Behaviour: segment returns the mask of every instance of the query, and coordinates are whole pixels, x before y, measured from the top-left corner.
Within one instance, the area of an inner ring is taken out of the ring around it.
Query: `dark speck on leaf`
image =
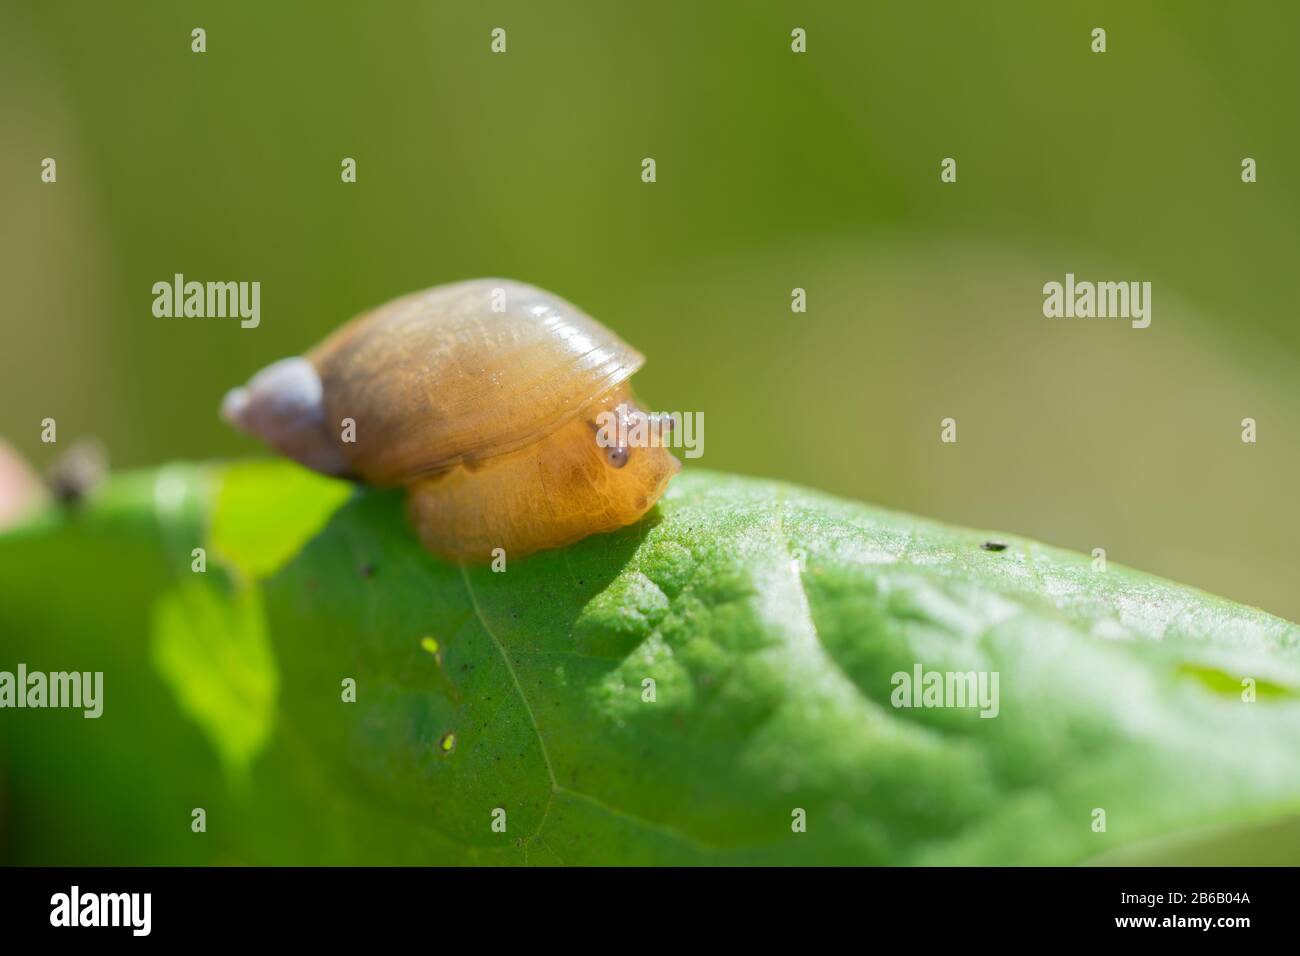
[[[1004,543],[995,541],[986,541],[981,546],[983,550],[994,552],[1000,552],[1006,550],[1008,545]]]
[[[366,578],[370,578],[374,576],[375,572],[375,566],[371,563],[367,562],[367,563],[362,564],[359,570],[361,575]]]

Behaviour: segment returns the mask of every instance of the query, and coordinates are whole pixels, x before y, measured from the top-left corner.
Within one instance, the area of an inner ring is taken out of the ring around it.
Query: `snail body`
[[[656,503],[680,465],[664,447],[603,447],[596,423],[603,412],[641,414],[627,380],[645,363],[641,355],[577,307],[536,287],[505,280],[485,279],[443,285],[397,299],[347,323],[304,356],[274,363],[225,397],[222,416],[284,454],[317,471],[407,489],[408,514],[426,548],[452,559],[487,561],[498,547],[516,557],[634,523]]]

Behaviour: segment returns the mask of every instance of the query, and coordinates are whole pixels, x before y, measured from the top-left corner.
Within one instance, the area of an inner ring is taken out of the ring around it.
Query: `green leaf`
[[[211,544],[217,555],[250,575],[265,576],[275,571],[318,531],[350,493],[348,485],[281,461],[241,463],[229,466],[222,475],[211,532]]]
[[[176,695],[180,708],[203,729],[215,748],[227,773],[242,782],[255,755],[264,747],[273,729],[278,675],[265,632],[259,592],[253,587],[230,589],[197,576],[164,592],[154,605],[152,627],[152,657],[155,667]]]
[[[274,655],[252,672],[279,674],[274,731],[260,758],[248,728],[219,743],[225,759],[251,761],[255,799],[238,811],[237,859],[283,863],[1070,863],[1090,861],[1300,861],[1300,629],[1270,615],[1136,572],[1018,538],[953,528],[780,484],[689,470],[675,480],[661,506],[637,526],[508,564],[504,573],[446,563],[423,552],[405,523],[400,492],[351,488],[281,465],[225,472],[239,493],[216,492],[212,527],[259,597]],[[898,676],[922,672],[998,674],[996,717],[972,707],[894,707]],[[226,706],[196,707],[191,677],[172,680],[188,713],[212,732]],[[257,630],[243,612],[208,608],[209,633]],[[174,672],[204,644],[186,638],[171,648]],[[296,513],[282,504],[310,486],[316,504]],[[219,529],[257,528],[237,545]],[[342,699],[346,679],[356,681],[356,703]],[[505,810],[505,832],[492,828],[496,810]],[[807,832],[791,830],[802,810]]]

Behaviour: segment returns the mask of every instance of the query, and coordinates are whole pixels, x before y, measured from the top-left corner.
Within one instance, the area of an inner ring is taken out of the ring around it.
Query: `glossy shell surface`
[[[401,484],[448,469],[460,461],[467,465],[530,445],[567,424],[592,402],[628,379],[644,362],[643,356],[571,303],[534,286],[507,280],[481,279],[440,286],[397,299],[349,322],[307,355],[321,376],[326,419],[333,426],[349,418],[355,422],[355,442],[341,446],[358,474],[375,484]]]

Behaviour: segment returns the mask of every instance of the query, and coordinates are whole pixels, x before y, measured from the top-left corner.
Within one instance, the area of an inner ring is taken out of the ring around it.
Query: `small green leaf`
[[[159,595],[153,610],[151,656],[155,667],[176,696],[182,710],[203,729],[232,778],[244,779],[252,760],[269,740],[275,721],[278,677],[265,631],[260,598],[254,585],[229,590],[198,575]]]
[[[347,482],[328,478],[284,461],[257,461],[229,466],[223,473],[211,530],[211,544],[218,556],[255,578],[270,575],[303,546],[305,542],[322,528],[330,516],[351,494],[352,486]]]

